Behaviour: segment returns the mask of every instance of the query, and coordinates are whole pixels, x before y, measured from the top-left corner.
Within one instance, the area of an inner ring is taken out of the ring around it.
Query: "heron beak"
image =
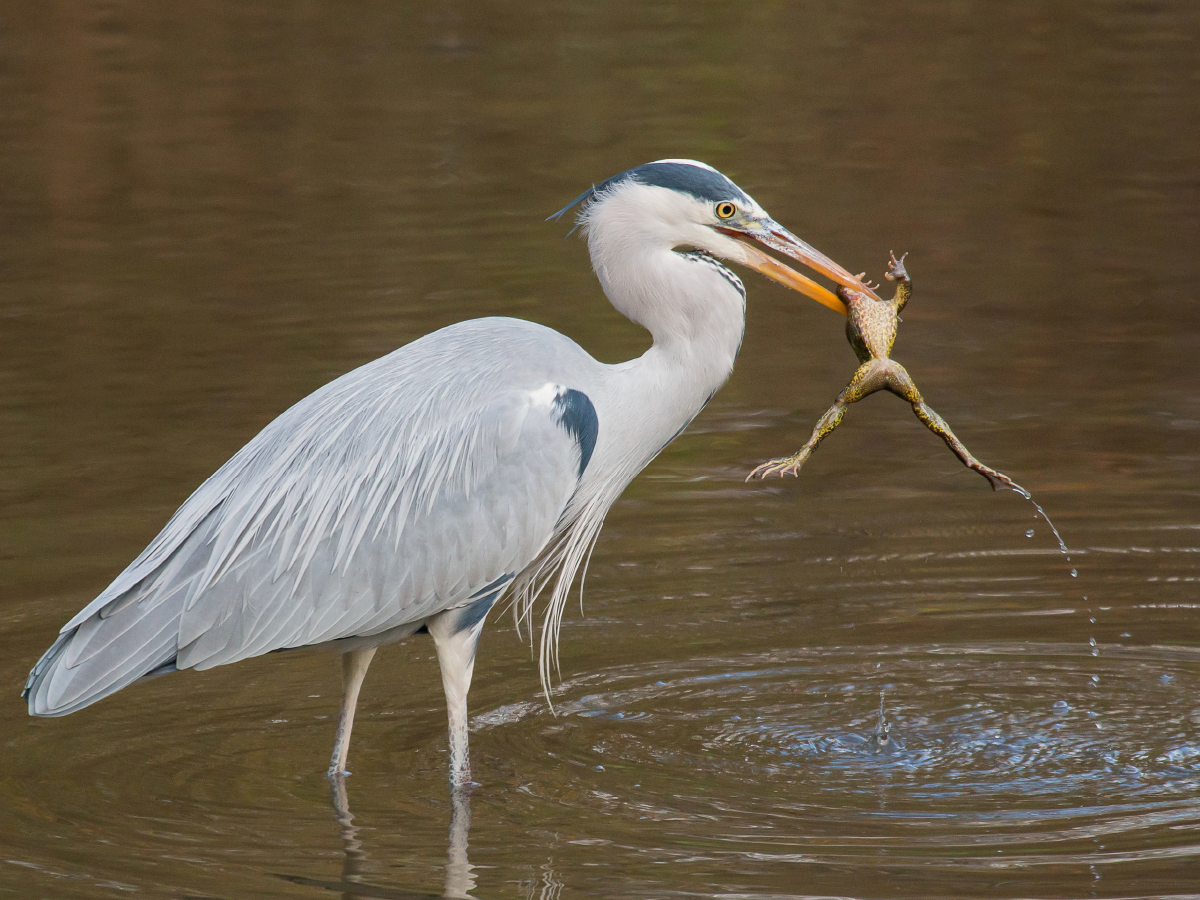
[[[790,256],[841,285],[879,299],[873,290],[849,272],[772,220],[767,220],[761,229],[750,232],[724,228],[717,228],[725,235],[739,239],[746,253],[745,264],[772,279],[791,288],[844,315],[848,313],[846,305],[833,293],[811,279],[797,272],[750,244],[745,238],[753,238],[768,247]]]

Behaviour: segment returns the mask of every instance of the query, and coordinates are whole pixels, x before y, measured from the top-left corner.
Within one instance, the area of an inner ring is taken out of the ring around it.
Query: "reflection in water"
[[[548,862],[540,866],[537,878],[532,880],[526,885],[526,900],[558,900],[565,886],[558,876],[552,864]]]
[[[444,896],[448,898],[467,898],[475,886],[476,880],[467,855],[468,840],[471,821],[470,786],[464,789],[453,790],[451,794],[451,820]]]
[[[348,883],[357,883],[362,881],[364,864],[367,858],[358,835],[359,826],[354,825],[354,816],[350,810],[345,773],[339,773],[328,777],[335,819],[341,828],[341,837],[344,855],[342,873],[342,881]]]
[[[331,796],[335,819],[341,828],[341,836],[344,856],[340,886],[324,883],[319,885],[332,889],[340,887],[344,897],[411,898],[434,896],[426,894],[400,891],[369,884],[365,881],[365,866],[368,856],[358,835],[360,827],[354,824],[354,816],[350,809],[345,773],[329,776]],[[470,788],[451,791],[451,815],[443,897],[449,900],[471,900],[470,893],[475,887],[476,881],[467,853],[471,819]],[[319,884],[311,879],[292,878],[292,882],[313,885]]]

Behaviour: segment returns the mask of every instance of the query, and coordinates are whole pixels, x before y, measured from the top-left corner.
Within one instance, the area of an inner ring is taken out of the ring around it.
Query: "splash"
[[[896,739],[891,736],[889,723],[886,716],[885,705],[885,690],[881,689],[877,723],[872,735],[866,742],[866,746],[874,753],[893,753],[898,751],[900,747]]]

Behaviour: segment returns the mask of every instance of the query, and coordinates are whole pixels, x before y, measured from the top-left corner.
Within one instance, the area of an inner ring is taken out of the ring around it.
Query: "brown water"
[[[1194,895],[1200,887],[1200,323],[1200,8],[1191,2],[798,4],[190,4],[162,14],[114,2],[9,5],[0,19],[0,492],[0,741],[0,894],[24,897],[410,897],[470,893],[477,897],[1112,897]],[[485,313],[524,316],[565,331],[607,362],[639,354],[648,340],[603,301],[580,242],[542,219],[595,180],[664,155],[702,158],[730,174],[782,222],[844,265],[880,276],[888,249],[907,250],[916,288],[895,353],[972,451],[1030,489],[1064,534],[1070,565],[1031,506],[1014,493],[993,494],[886,394],[856,407],[795,481],[742,484],[751,466],[796,449],[855,366],[838,317],[749,273],[748,333],[731,383],[614,507],[591,566],[585,608],[564,625],[558,717],[547,711],[528,648],[500,616],[484,634],[472,697],[476,793],[451,821],[443,701],[431,645],[421,637],[381,652],[365,685],[345,804],[332,803],[324,776],[339,688],[335,658],[309,650],[158,679],[62,720],[31,720],[16,694],[57,629],[139,551],[191,489],[280,411],[332,377],[444,324]],[[891,747],[875,737],[882,690]]]

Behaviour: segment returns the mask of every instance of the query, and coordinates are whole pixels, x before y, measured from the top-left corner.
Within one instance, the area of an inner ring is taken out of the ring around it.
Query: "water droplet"
[[[1077,577],[1077,571],[1074,567],[1070,571],[1071,578],[1072,577]]]
[[[1097,621],[1096,620],[1094,616],[1093,617],[1089,617],[1089,622],[1093,624]]]
[[[1031,528],[1026,530],[1025,535],[1028,538],[1032,538],[1036,531]]]
[[[1057,712],[1062,713],[1069,711],[1071,707],[1065,700],[1059,700],[1054,703],[1052,708]]]
[[[1089,639],[1089,643],[1092,647],[1096,647],[1097,643],[1096,639],[1093,637]]]
[[[1038,516],[1046,522],[1058,543],[1060,551],[1063,554],[1070,560],[1070,552],[1057,529],[1039,504],[1033,500],[1028,491],[1021,489],[1017,491],[1033,505]]]
[[[1094,683],[1098,683],[1100,679],[1099,675],[1093,674],[1091,677],[1091,681]]]
[[[1099,652],[1098,648],[1094,647],[1093,647],[1091,651],[1091,655],[1096,658],[1099,654]]]

